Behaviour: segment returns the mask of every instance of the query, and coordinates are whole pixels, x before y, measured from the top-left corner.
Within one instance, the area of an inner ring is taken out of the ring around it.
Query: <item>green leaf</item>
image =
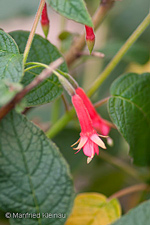
[[[61,52],[63,52],[63,53],[67,51],[68,51],[72,44],[74,39],[77,35],[77,33],[71,33],[67,31],[64,31],[60,33],[58,37],[61,42]]]
[[[135,43],[128,52],[127,52],[123,58],[123,61],[130,63],[131,62],[136,62],[140,64],[146,64],[148,61],[150,57],[149,55],[149,51],[148,46],[141,43]],[[104,48],[100,49],[100,52],[103,52],[105,54],[105,58],[108,59],[112,59],[114,56],[119,50],[122,46],[123,46],[124,42],[118,41],[112,41],[114,42],[107,43],[107,44]]]
[[[121,210],[119,202],[115,199],[112,199],[110,202],[104,195],[96,193],[82,193],[84,194],[79,194],[76,198],[74,203],[74,207],[72,213],[68,219],[65,225],[92,225],[98,224],[99,225],[107,225],[119,218],[121,214]]]
[[[61,85],[56,76],[52,74],[51,76],[35,88],[26,96],[27,104],[28,107],[35,106],[43,104],[48,103],[53,100],[60,96],[63,90]],[[48,65],[52,62],[61,57],[61,55],[55,46],[53,45],[47,40],[38,35],[35,35],[30,51],[27,61],[28,62],[38,62],[43,63]],[[10,35],[14,38],[18,45],[21,53],[22,52],[23,53],[29,34],[29,32],[23,31],[14,31],[16,32],[11,32]],[[23,78],[22,82],[25,86],[29,84],[34,78],[42,72],[43,68],[36,68],[26,72]],[[61,71],[68,72],[66,63],[64,63],[59,67]]]
[[[150,165],[149,137],[150,131],[150,73],[146,73],[141,75],[130,73],[124,75],[120,77],[112,84],[111,91],[112,96],[109,101],[109,112],[112,119],[114,123],[117,127],[120,132],[129,144],[130,146],[130,153],[133,158],[135,164],[142,166]]]
[[[139,205],[139,206],[135,208],[128,212],[129,213],[125,215],[120,219],[116,222],[111,225],[143,225],[141,224],[145,225],[149,225],[150,223],[150,210],[149,212],[150,206],[150,201],[148,201],[144,203]]]
[[[5,79],[9,80],[11,82],[16,82],[16,83],[20,81],[23,74],[23,54],[22,56],[19,52],[19,50],[15,42],[11,36],[4,32],[5,31],[0,30],[0,80]]]
[[[65,40],[69,38],[71,38],[69,37],[74,35],[74,34],[67,31],[64,31],[60,33],[58,37],[61,41]]]
[[[13,219],[12,224],[27,225],[63,225],[70,212],[72,206],[74,195],[72,180],[66,163],[64,159],[53,142],[50,141],[40,129],[30,122],[22,115],[19,115],[13,111],[4,118],[0,124],[0,198],[0,208],[4,211],[12,213],[36,213],[38,216],[40,212],[40,218],[30,219],[32,218],[20,219]],[[44,213],[51,213],[53,217],[48,219],[41,215]],[[64,218],[54,218],[54,213],[57,214],[63,214]]]
[[[17,93],[20,91],[21,91],[22,87],[22,85],[17,83],[10,83],[2,81],[0,83],[0,107],[8,103],[15,95]]]
[[[93,27],[93,24],[90,16],[86,8],[86,6],[83,0],[47,0],[51,7],[59,13],[67,18],[83,24],[87,25],[91,27]]]

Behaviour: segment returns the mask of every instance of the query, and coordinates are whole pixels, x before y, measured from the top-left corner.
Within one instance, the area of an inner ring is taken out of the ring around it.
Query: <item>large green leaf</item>
[[[30,122],[22,115],[20,115],[12,111],[2,121],[0,125],[0,208],[4,211],[10,212],[12,218],[14,213],[37,213],[51,213],[52,217],[48,219],[41,215],[39,219],[32,219],[28,218],[24,219],[13,219],[12,224],[27,225],[63,225],[70,212],[72,205],[74,194],[72,180],[69,173],[67,164],[55,145],[45,135],[40,129]],[[54,214],[63,214],[64,218],[54,218]]]
[[[85,4],[83,0],[47,0],[47,1],[54,10],[55,10],[62,15],[68,18],[69,19],[73,20],[77,22],[85,24],[92,27],[93,26],[91,18],[86,8]]]
[[[122,76],[117,79],[113,84],[111,88],[111,94],[112,96],[109,101],[109,112],[112,119],[115,124],[121,133],[130,145],[130,153],[133,158],[135,164],[143,166],[150,165],[149,137],[150,133],[150,74],[146,73],[141,75],[130,73]]]
[[[2,81],[0,83],[0,107],[8,103],[15,95],[17,93],[22,90],[22,85],[18,83],[17,84],[15,83],[9,83]]]
[[[55,99],[60,96],[62,92],[62,88],[60,83],[55,75],[51,75],[51,76],[31,91],[26,97],[28,106],[34,106],[44,104],[49,102]],[[53,45],[47,40],[38,35],[35,35],[31,48],[27,61],[28,62],[40,62],[48,65],[52,62],[61,57],[61,55],[55,46]],[[10,35],[14,38],[18,45],[21,53],[22,52],[23,53],[29,34],[29,32],[23,31],[14,31],[16,32],[11,32]],[[36,68],[36,69],[29,70],[31,71],[25,73],[22,83],[25,85],[27,85],[38,75],[42,72],[43,68]],[[59,67],[61,71],[67,72],[67,67],[66,63],[64,63]]]
[[[19,52],[19,50],[15,42],[10,35],[1,30],[0,31],[0,80],[5,79],[6,79],[12,82],[18,82],[20,81],[23,74],[23,57]]]
[[[149,225],[150,223],[150,201],[148,201],[140,205],[134,209],[130,211],[129,212],[129,213],[124,216],[116,222],[111,225]]]

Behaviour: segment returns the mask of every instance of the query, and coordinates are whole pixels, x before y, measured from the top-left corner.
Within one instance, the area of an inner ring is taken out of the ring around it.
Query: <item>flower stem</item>
[[[38,67],[41,67],[41,65],[34,65],[36,66],[32,66],[25,69],[24,72],[26,72],[32,69],[34,69]]]
[[[143,21],[137,28],[117,53],[112,60],[107,66],[104,70],[94,82],[94,83],[91,88],[90,88],[88,92],[88,96],[90,96],[94,94],[95,92],[106,79],[109,76],[113,70],[121,60],[122,58],[125,54],[138,38],[144,31],[149,25],[150,23],[150,14],[148,14]]]
[[[83,52],[79,52],[78,51],[77,56],[86,56],[91,57],[91,56],[100,58],[104,58],[106,56],[101,52],[92,52],[89,56],[89,52],[85,51]]]
[[[108,200],[110,200],[114,198],[120,198],[126,195],[137,192],[142,191],[150,191],[150,187],[146,184],[141,183],[141,184],[134,185],[126,188],[117,192],[109,197]]]
[[[35,65],[38,67],[50,68],[49,67],[49,66],[43,63],[37,62],[29,62],[24,64],[27,66],[30,65],[36,66]],[[27,67],[27,69],[28,69],[28,68]],[[25,68],[25,70],[26,70],[26,69]]]
[[[26,62],[30,49],[35,33],[40,17],[45,3],[45,0],[41,0],[40,3],[38,10],[36,14],[35,18],[30,34],[25,48],[24,55],[24,61],[23,61],[25,65],[25,61]]]

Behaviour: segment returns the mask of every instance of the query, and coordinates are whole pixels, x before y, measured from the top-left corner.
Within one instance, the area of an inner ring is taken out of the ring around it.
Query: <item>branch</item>
[[[47,69],[43,70],[41,74],[36,77],[31,83],[24,88],[21,92],[17,93],[15,97],[7,104],[0,108],[0,120],[11,110],[15,107],[16,104],[20,102],[25,95],[31,91],[31,90],[42,82],[52,74],[53,70],[54,70],[63,63],[64,59],[63,58],[59,58],[48,66],[47,65]]]
[[[75,60],[79,57],[79,53],[83,50],[86,44],[85,38],[85,34],[83,33],[74,43],[68,52],[65,57],[66,63],[67,61],[68,66],[72,64],[74,60]],[[114,3],[114,0],[102,0],[100,6],[97,11],[93,17],[93,19],[94,29],[96,30],[102,22],[108,12],[112,7]]]
[[[91,57],[92,56],[100,58],[104,58],[105,56],[103,53],[99,52],[93,52],[90,54],[89,55],[89,51],[84,51],[86,52],[79,52],[77,53],[77,57],[83,56],[87,56]]]
[[[114,198],[120,198],[126,195],[137,192],[142,191],[147,191],[145,190],[149,191],[150,190],[150,186],[149,186],[146,184],[139,184],[129,187],[126,188],[117,192],[109,197],[108,200],[110,200]]]

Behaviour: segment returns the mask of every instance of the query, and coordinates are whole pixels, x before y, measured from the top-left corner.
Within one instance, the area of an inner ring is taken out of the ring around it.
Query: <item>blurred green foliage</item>
[[[39,1],[22,0],[1,0],[0,3],[0,20],[4,20],[9,19],[16,17],[23,16],[34,15],[37,9],[39,2]]]

